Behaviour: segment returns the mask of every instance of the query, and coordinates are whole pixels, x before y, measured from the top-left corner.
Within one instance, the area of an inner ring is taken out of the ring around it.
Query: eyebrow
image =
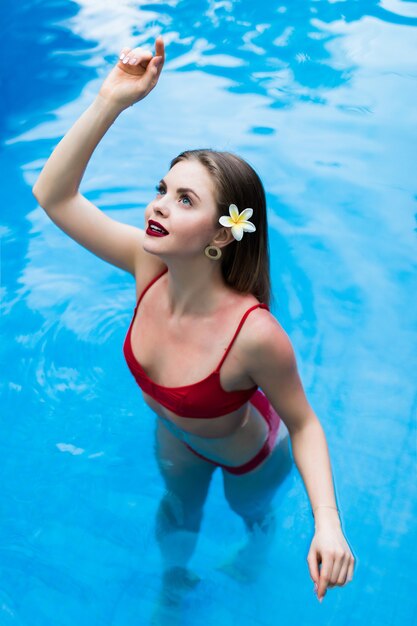
[[[181,187],[177,189],[177,193],[182,193],[189,192],[193,194],[201,201],[200,197],[198,195],[193,189]],[[166,187],[167,187],[167,185],[164,179],[161,179],[160,182],[162,184]]]

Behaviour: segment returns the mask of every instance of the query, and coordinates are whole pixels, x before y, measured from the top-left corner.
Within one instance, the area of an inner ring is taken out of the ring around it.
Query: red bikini
[[[153,280],[143,291],[136,306],[133,318],[124,343],[124,355],[131,371],[141,389],[162,405],[179,416],[193,418],[213,418],[228,414],[245,404],[253,395],[258,387],[255,386],[249,389],[227,392],[220,385],[220,369],[232,346],[243,324],[250,312],[258,307],[268,309],[265,304],[257,304],[248,309],[243,316],[237,329],[219,364],[213,372],[204,379],[194,384],[178,387],[165,387],[154,382],[148,377],[140,364],[134,356],[131,343],[131,331],[138,307],[145,293],[167,270],[165,270]]]
[[[225,415],[234,411],[249,401],[262,413],[270,428],[270,434],[261,451],[248,463],[238,468],[216,464],[226,468],[233,473],[245,473],[260,463],[269,454],[276,436],[279,425],[279,417],[272,408],[263,393],[259,391],[257,385],[249,389],[226,392],[220,385],[220,369],[244,323],[251,311],[260,308],[268,309],[266,304],[258,303],[248,309],[243,316],[234,335],[216,369],[204,379],[193,384],[179,387],[166,387],[158,384],[151,380],[133,354],[131,339],[132,328],[139,304],[147,291],[167,270],[167,268],[147,285],[140,296],[134,310],[134,314],[129,327],[123,346],[123,350],[128,366],[140,388],[159,403],[181,417],[209,419]],[[188,448],[201,457],[201,456],[186,444]],[[278,419],[273,419],[273,412]]]

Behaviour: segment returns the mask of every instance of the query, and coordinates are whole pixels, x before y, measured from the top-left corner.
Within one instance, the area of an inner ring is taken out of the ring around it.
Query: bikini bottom
[[[239,466],[231,466],[225,465],[207,458],[197,452],[186,443],[184,444],[195,454],[205,460],[225,469],[229,473],[237,475],[244,474],[254,469],[264,461],[269,456],[273,449],[277,436],[281,420],[278,414],[274,409],[264,393],[258,388],[249,401],[260,413],[264,418],[268,425],[269,433],[263,446],[257,454],[249,461]]]

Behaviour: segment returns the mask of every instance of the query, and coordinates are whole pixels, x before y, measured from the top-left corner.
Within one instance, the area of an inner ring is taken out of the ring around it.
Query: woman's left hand
[[[317,527],[312,541],[307,559],[311,577],[315,584],[315,591],[320,602],[321,602],[328,588],[344,585],[352,580],[355,560],[341,529],[340,524],[336,523],[326,523]]]

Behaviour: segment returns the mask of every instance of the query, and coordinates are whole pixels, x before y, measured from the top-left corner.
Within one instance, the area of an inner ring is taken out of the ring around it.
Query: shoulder
[[[245,372],[255,385],[260,387],[278,415],[282,418],[291,435],[301,429],[310,421],[317,418],[307,399],[298,370],[295,354],[289,337],[277,320],[267,311],[261,309],[254,314],[245,337]]]
[[[295,356],[292,344],[288,335],[277,319],[275,318],[269,310],[260,307],[251,311],[246,320],[244,325],[245,331],[242,337],[242,346],[249,371],[272,367],[275,369],[280,368],[287,369],[295,366]]]

